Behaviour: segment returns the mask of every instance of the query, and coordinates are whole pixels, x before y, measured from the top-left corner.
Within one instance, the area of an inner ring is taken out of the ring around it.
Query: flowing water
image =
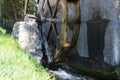
[[[51,65],[48,67],[50,73],[54,74],[58,80],[94,80],[94,79],[86,76],[82,74],[81,76],[81,71],[76,70],[76,69],[71,67],[66,64],[68,63],[59,63],[61,64]]]
[[[71,73],[70,71],[66,71],[65,69],[59,68],[58,69],[53,71],[51,70],[50,72],[54,74],[61,80],[88,80],[86,78],[80,75],[75,75],[75,73]]]

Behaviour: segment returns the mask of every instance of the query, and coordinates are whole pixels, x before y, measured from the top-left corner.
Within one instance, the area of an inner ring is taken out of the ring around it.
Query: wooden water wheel
[[[34,1],[36,4],[37,9],[36,10],[36,14],[39,13],[40,13],[39,17],[41,18],[39,19],[41,23],[44,30],[44,34],[49,47],[51,52],[50,56],[52,56],[54,62],[58,62],[63,60],[68,57],[69,57],[73,50],[76,45],[78,38],[80,27],[80,4],[79,0],[34,0]],[[24,14],[26,19],[26,17],[37,19],[38,16],[34,15],[36,16],[26,14],[27,12],[28,7],[27,6],[29,1],[27,0],[25,2],[25,9]],[[73,11],[74,17],[70,19],[69,16],[70,9],[68,9],[68,5],[69,3],[73,5]]]

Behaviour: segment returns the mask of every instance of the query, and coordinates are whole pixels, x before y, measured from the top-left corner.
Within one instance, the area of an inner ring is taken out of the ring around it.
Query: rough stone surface
[[[119,63],[120,61],[120,27],[117,25],[119,24],[113,21],[111,21],[108,26],[108,27],[106,31],[105,37],[105,41],[104,56],[104,61],[105,61],[110,64],[115,65]]]
[[[36,58],[38,59],[38,56],[40,60],[41,59],[43,54],[42,55],[41,48],[42,50],[41,43],[42,43],[40,37],[39,30],[38,32],[37,24],[34,22],[17,22],[14,24],[13,33],[12,34],[15,39],[18,40],[20,47],[25,50],[35,55],[35,56],[38,55]]]
[[[83,22],[82,24],[81,22],[81,27],[78,41],[77,45],[77,49],[79,56],[85,57],[89,57],[88,53],[88,49],[87,38],[87,24]]]
[[[120,0],[80,0],[81,2],[81,19],[82,23],[81,24],[85,23],[90,20],[92,20],[98,16],[98,14],[101,19],[105,19],[110,20],[109,25],[108,24],[107,29],[105,33],[105,41],[104,52],[103,50],[104,54],[104,61],[108,63],[108,64],[115,65],[119,63],[120,61],[120,35],[119,36],[120,32],[120,25],[119,21],[120,11],[119,6],[120,8]],[[85,43],[87,43],[87,40],[84,40],[85,39],[85,35],[82,37],[83,36],[79,37],[84,39],[83,40],[85,41],[81,41],[79,38],[79,42],[78,47],[81,48],[80,46],[81,44],[82,46],[83,50],[79,49],[81,51],[78,51],[81,56],[83,53],[90,52],[86,49],[86,45],[82,45],[84,42]],[[81,30],[82,28],[82,27],[85,25],[81,25]],[[83,33],[80,33],[81,36]],[[84,27],[85,30],[86,31],[86,28]],[[84,32],[85,34],[86,32]]]
[[[116,20],[118,16],[119,10],[119,8],[120,4],[119,6],[120,1],[118,0],[80,0],[81,2],[81,20],[86,22],[87,21],[88,21],[92,19],[97,15],[99,14],[102,19],[105,19],[114,20],[112,19]]]

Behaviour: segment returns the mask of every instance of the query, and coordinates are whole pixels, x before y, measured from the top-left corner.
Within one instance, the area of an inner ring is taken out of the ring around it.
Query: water
[[[52,71],[51,69],[50,72],[54,74],[61,80],[88,80],[86,78],[80,75],[76,75],[73,73],[71,73],[65,70],[66,69],[58,68],[59,69]]]

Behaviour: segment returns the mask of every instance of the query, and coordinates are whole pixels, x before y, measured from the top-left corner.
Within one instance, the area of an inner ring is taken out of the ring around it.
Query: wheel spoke
[[[49,0],[47,0],[47,4],[50,15],[51,17],[52,15],[52,11]]]
[[[47,40],[48,40],[52,29],[54,30],[55,36],[58,42],[59,40],[58,30],[57,32],[56,24],[55,23],[51,23],[47,36]]]
[[[55,43],[56,51],[59,47],[60,43],[59,40],[60,42],[59,38],[60,40],[59,36],[56,26],[56,24],[54,23],[52,23],[52,27],[55,33],[56,41],[56,45]]]
[[[51,24],[47,35],[47,41],[48,41],[50,34],[50,33],[52,29],[52,25]]]
[[[58,30],[57,32],[56,24],[54,23],[52,23],[52,26],[55,32],[56,39],[58,36]]]
[[[43,17],[44,8],[45,10],[46,0],[41,1],[43,2],[39,1],[39,5],[41,5],[42,2],[41,10],[42,12],[41,11]]]
[[[57,1],[54,12],[53,13],[52,17],[55,17],[57,12],[58,7],[60,0],[57,0]]]

